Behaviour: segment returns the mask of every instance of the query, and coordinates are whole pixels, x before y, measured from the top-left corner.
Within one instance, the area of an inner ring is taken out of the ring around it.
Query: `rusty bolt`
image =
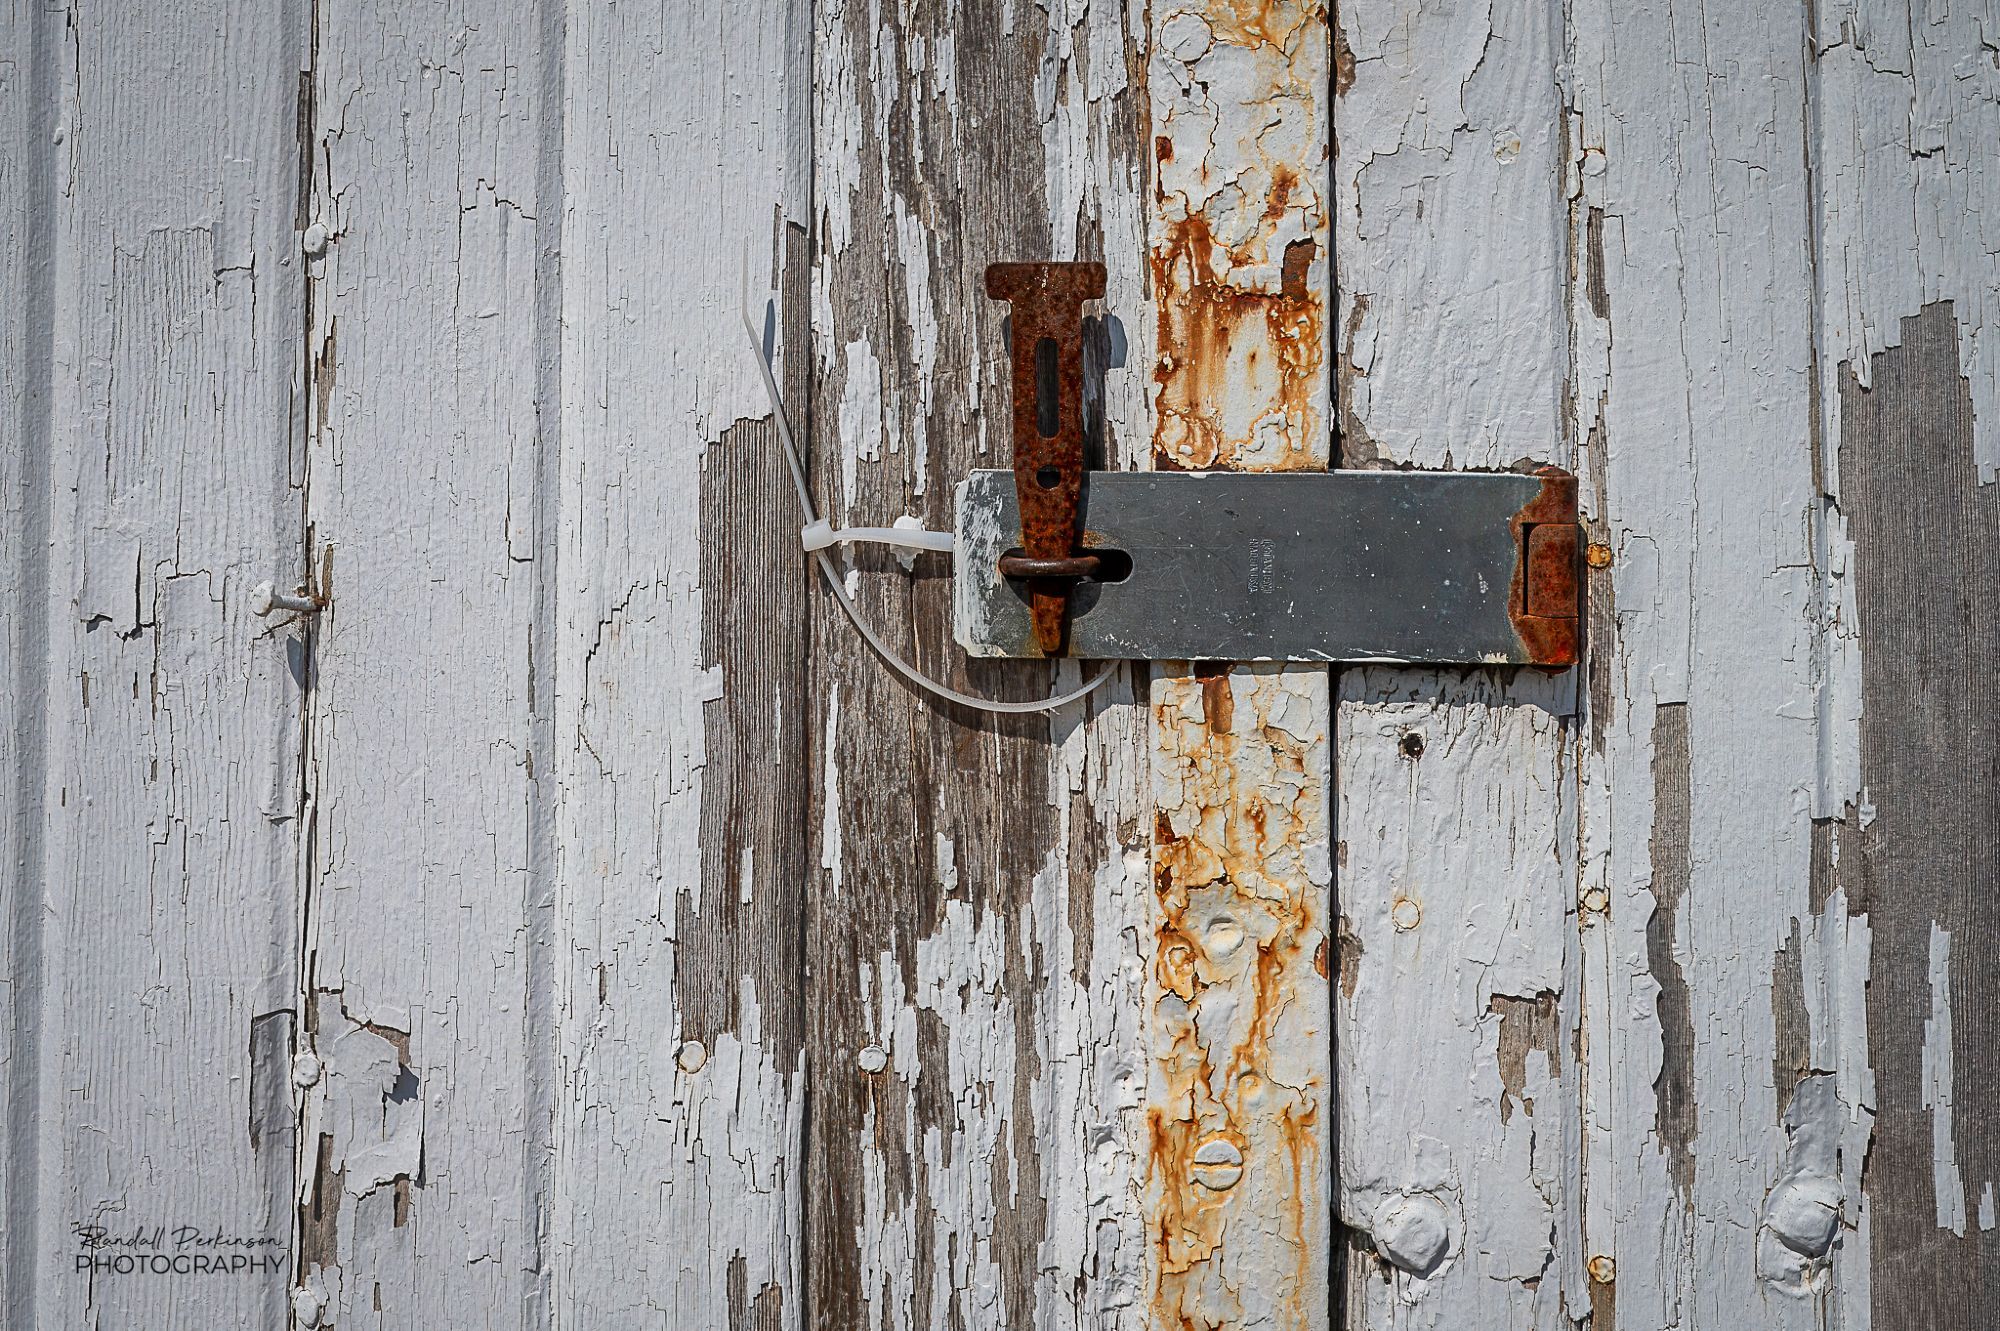
[[[1593,887],[1586,890],[1583,895],[1581,901],[1582,908],[1588,913],[1603,913],[1608,907],[1608,893],[1601,887]]]
[[[1599,1254],[1590,1258],[1587,1264],[1587,1270],[1592,1280],[1600,1284],[1612,1284],[1615,1278],[1615,1263],[1609,1255]]]
[[[1400,932],[1408,932],[1420,925],[1422,914],[1418,901],[1406,896],[1398,896],[1392,905],[1390,915],[1393,926]]]
[[[1586,549],[1586,561],[1591,568],[1600,570],[1609,567],[1613,561],[1613,553],[1608,545],[1598,542],[1591,542]]]
[[[1420,758],[1425,751],[1426,743],[1423,735],[1416,731],[1404,732],[1399,742],[1399,749],[1404,756],[1414,760]]]

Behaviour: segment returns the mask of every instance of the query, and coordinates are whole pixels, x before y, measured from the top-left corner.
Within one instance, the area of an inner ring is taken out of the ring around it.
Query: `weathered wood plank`
[[[1350,1326],[1567,1326],[1588,1312],[1580,1234],[1580,959],[1575,902],[1574,675],[1402,672],[1374,667],[1344,672],[1338,684],[1340,1215],[1354,1235],[1345,1287]],[[1567,337],[1559,12],[1531,5],[1419,6],[1390,0],[1341,7],[1342,53],[1335,167],[1341,458],[1346,466],[1505,467],[1571,460],[1562,411]]]
[[[1811,222],[1804,11],[1774,7],[1643,8],[1595,4],[1571,9],[1576,159],[1575,393],[1596,539],[1612,562],[1593,588],[1595,614],[1614,613],[1595,638],[1585,820],[1586,896],[1601,892],[1609,913],[1595,925],[1588,1050],[1593,1066],[1590,1244],[1616,1282],[1601,1311],[1622,1326],[1799,1327],[1855,1324],[1852,1291],[1866,1288],[1866,1247],[1841,1238],[1833,1216],[1844,1206],[1851,1225],[1866,1136],[1867,1095],[1839,1054],[1852,947],[1867,945],[1837,904],[1823,915],[1812,891],[1813,807],[1821,751],[1815,687],[1822,604],[1814,566]],[[1801,1010],[1811,1022],[1811,1068],[1797,1067]]]
[[[797,4],[665,2],[572,10],[564,55],[561,421],[559,589],[554,660],[555,905],[553,998],[559,1055],[550,1260],[556,1325],[798,1328],[805,1316],[802,1224],[805,992],[800,983],[805,837],[805,597],[793,497],[739,318],[744,246],[760,293],[776,274],[791,321],[774,336],[798,402],[805,300],[804,8]]]
[[[915,697],[881,667],[823,596],[815,599],[810,715],[819,866],[807,911],[813,1066],[810,1213],[815,1326],[1014,1328],[1143,1325],[1148,1236],[1140,1212],[1145,1160],[1140,1002],[1147,826],[1140,818],[1142,716],[1123,677],[1056,718],[970,716]],[[983,295],[983,268],[993,261],[1103,257],[1110,274],[1105,316],[1091,338],[1090,398],[1102,403],[1100,458],[1129,465],[1148,449],[1144,367],[1150,363],[1141,193],[1145,186],[1143,78],[1124,6],[1096,1],[1050,6],[824,4],[815,15],[814,485],[834,523],[884,523],[905,510],[947,529],[955,477],[1010,456],[1005,309]],[[995,696],[1033,697],[1077,673],[1009,663],[966,664],[949,636],[949,588],[938,563],[921,559],[909,575],[879,553],[846,555],[863,612],[931,672]]]
[[[1151,679],[1154,901],[1145,932],[1149,1069],[1148,1292],[1151,1326],[1308,1328],[1328,1325],[1333,1131],[1329,965],[1329,673],[1320,667],[1163,663]],[[1328,116],[1332,37],[1325,5],[1305,0],[1255,8],[1220,2],[1152,10],[1147,80],[1156,172],[1147,234],[1158,326],[1152,464],[1161,467],[1272,470],[1325,469],[1330,456]]]
[[[1854,1324],[1959,1331],[2000,1321],[2000,1241],[1995,1240],[1992,1042],[2000,983],[1985,938],[1992,937],[1994,701],[1994,473],[2000,462],[2000,271],[1994,261],[2000,189],[1990,150],[2000,129],[2000,76],[1992,57],[1993,16],[1978,9],[1867,0],[1815,6],[1812,164],[1816,185],[1823,620],[1822,753],[1813,899],[1816,932],[1839,928],[1848,943],[1834,954],[1850,998],[1841,1022],[1812,1009],[1810,1066],[1839,1069],[1842,1102],[1876,1111],[1863,1194],[1843,1198],[1875,1278],[1842,1281]]]
[[[292,1139],[287,1085],[295,930],[296,695],[284,648],[250,612],[251,585],[297,566],[298,510],[284,470],[301,283],[293,257],[295,41],[283,9],[205,2],[149,13],[8,6],[1,39],[0,256],[0,475],[5,487],[4,728],[7,1047],[5,1325],[21,1327],[279,1325],[285,1317]],[[272,1241],[270,1269],[224,1277],[197,1275],[184,1225]],[[79,1273],[77,1225],[100,1225],[124,1240],[160,1227],[158,1246],[109,1249],[110,1266]],[[129,1263],[158,1258],[169,1273],[136,1273]]]
[[[1958,360],[1965,333],[1946,301],[1901,321],[1894,345],[1872,357],[1869,388],[1850,372],[1841,383],[1840,503],[1853,539],[1852,574],[1860,626],[1862,803],[1826,829],[1843,854],[1826,860],[1822,893],[1838,894],[1864,912],[1872,938],[1865,1021],[1876,1112],[1861,1216],[1873,1262],[1872,1325],[1879,1330],[1972,1331],[2000,1318],[2000,1236],[1995,1233],[2000,1144],[1991,1122],[2000,1076],[1990,1052],[2000,1013],[2000,967],[1988,942],[2000,927],[2000,853],[1992,833],[2000,824],[2000,704],[2000,488],[1978,483],[1974,396]]]
[[[541,156],[548,148],[540,9],[526,1],[469,15],[360,0],[324,0],[317,8],[300,161],[309,174],[302,243],[310,265],[307,435],[303,479],[315,590],[331,599],[303,640],[311,687],[306,758],[310,827],[305,955],[298,1322],[527,1325],[539,1271],[539,1175],[548,1126],[532,1113],[534,964],[533,904],[543,885],[535,856],[534,695],[548,549],[535,496],[544,441],[537,365],[553,337],[537,290],[542,238]]]

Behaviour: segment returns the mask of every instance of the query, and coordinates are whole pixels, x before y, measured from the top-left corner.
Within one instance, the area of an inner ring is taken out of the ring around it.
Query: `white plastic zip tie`
[[[1111,677],[1116,665],[1108,663],[1081,686],[1067,693],[1025,702],[1005,702],[964,694],[928,677],[893,653],[861,617],[826,551],[826,546],[844,539],[883,539],[877,533],[895,537],[890,543],[928,549],[951,550],[951,534],[868,527],[837,532],[818,515],[812,502],[804,468],[789,425],[771,363],[752,317],[749,296],[748,249],[743,256],[741,317],[763,380],[804,520],[802,540],[818,564],[830,592],[858,632],[880,658],[910,683],[937,697],[965,707],[996,714],[1029,714],[1052,711],[1083,698]],[[943,540],[944,545],[916,544],[907,538],[920,537]],[[821,534],[831,538],[817,545],[811,542]],[[775,304],[775,296],[767,294],[766,305]]]
[[[955,546],[953,533],[926,530],[919,527],[867,527],[834,529],[825,519],[816,519],[801,530],[803,548],[810,553],[843,543],[874,543],[902,547],[906,549],[951,552]]]

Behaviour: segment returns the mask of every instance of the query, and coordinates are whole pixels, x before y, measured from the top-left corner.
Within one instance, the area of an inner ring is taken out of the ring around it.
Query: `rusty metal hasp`
[[[1013,470],[973,472],[956,493],[954,636],[973,657],[1363,661],[1573,665],[1579,657],[1582,612],[1576,479],[1551,466],[1533,474],[1345,471],[1304,473],[1084,472],[1082,400],[1082,306],[1104,294],[1106,273],[1099,263],[992,264],[986,275],[988,293],[1012,309]]]
[[[1082,307],[1086,301],[1103,298],[1107,277],[1102,263],[995,263],[986,270],[987,295],[1011,305],[1011,373],[1013,404],[1013,469],[1020,544],[998,556],[999,572],[1023,585],[1037,647],[1043,655],[1062,655],[1070,593],[1076,581],[1098,571],[1098,558],[1079,549],[1084,457],[1082,402]]]

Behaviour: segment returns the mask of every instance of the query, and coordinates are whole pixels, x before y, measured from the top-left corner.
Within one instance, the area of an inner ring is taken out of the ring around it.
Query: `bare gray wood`
[[[2000,1099],[2000,1061],[1992,1056],[2000,1026],[2000,894],[2000,629],[2000,487],[1978,484],[1973,452],[1973,406],[1959,360],[1960,330],[1952,302],[1939,302],[1900,322],[1900,343],[1874,356],[1867,389],[1849,367],[1841,376],[1841,501],[1855,544],[1862,675],[1861,758],[1869,809],[1848,808],[1836,830],[1846,853],[1823,870],[1868,919],[1873,936],[1867,1039],[1876,1090],[1874,1130],[1865,1181],[1870,1223],[1874,1331],[1984,1331],[2000,1313],[2000,1234],[1993,1229],[1993,1189],[2000,1186],[2000,1140],[1992,1114]]]

